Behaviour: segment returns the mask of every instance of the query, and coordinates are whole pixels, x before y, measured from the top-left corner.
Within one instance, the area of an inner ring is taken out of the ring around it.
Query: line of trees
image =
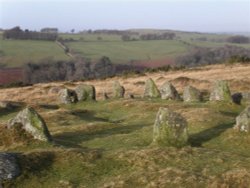
[[[247,61],[250,57],[250,50],[241,47],[226,45],[226,46],[214,49],[206,48],[197,48],[193,51],[186,55],[181,56],[176,59],[176,65],[192,66],[205,65],[221,63],[225,62],[233,58],[234,57],[238,57],[239,61],[241,59],[245,61]]]
[[[246,44],[250,42],[250,41],[249,37],[238,35],[236,36],[229,37],[225,40],[228,42],[233,43]]]
[[[164,32],[166,33],[158,34],[145,34],[140,36],[140,40],[172,40],[176,37],[175,33],[169,32]]]
[[[58,35],[57,33],[49,33],[43,32],[29,31],[28,29],[24,30],[23,30],[18,26],[11,29],[7,30],[6,29],[3,33],[3,38],[6,39],[13,39],[30,40],[42,40],[55,41],[57,39]]]

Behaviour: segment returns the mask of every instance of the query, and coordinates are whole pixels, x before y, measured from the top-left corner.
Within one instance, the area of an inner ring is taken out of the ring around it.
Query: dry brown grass
[[[231,90],[234,92],[239,91],[250,91],[250,65],[244,65],[238,64],[233,66],[219,65],[207,66],[205,67],[187,70],[165,72],[149,73],[144,76],[140,76],[127,78],[119,77],[111,78],[103,80],[97,80],[82,82],[77,82],[73,83],[69,82],[62,82],[41,84],[37,84],[33,86],[20,88],[1,89],[0,96],[0,100],[10,100],[14,101],[25,102],[29,104],[46,103],[54,104],[58,104],[57,93],[55,92],[51,92],[51,88],[58,87],[65,87],[74,89],[78,85],[82,83],[92,84],[96,87],[97,97],[98,100],[102,100],[102,94],[105,90],[110,96],[112,95],[111,90],[113,80],[118,80],[125,88],[127,93],[131,93],[137,96],[142,96],[144,88],[144,83],[147,78],[152,78],[156,82],[157,86],[161,86],[165,81],[171,81],[176,87],[179,92],[182,92],[184,86],[191,84],[201,90],[210,90],[212,84],[215,80],[220,79],[226,80],[229,82]]]

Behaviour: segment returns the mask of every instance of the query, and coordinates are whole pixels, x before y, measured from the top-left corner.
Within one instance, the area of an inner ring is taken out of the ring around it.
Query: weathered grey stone
[[[67,89],[64,89],[60,90],[59,94],[59,98],[61,102],[62,103],[66,104],[75,103],[77,102],[77,96],[74,90]]]
[[[159,91],[156,85],[152,79],[150,77],[147,81],[146,79],[145,86],[144,95],[142,95],[146,98],[159,98],[161,96]]]
[[[183,117],[179,114],[174,112],[167,108],[160,108],[157,114],[153,130],[153,144],[180,147],[186,145],[188,141],[188,137],[187,122],[184,117]]]
[[[234,129],[244,132],[250,132],[250,106],[246,107],[236,118],[236,126],[235,124]]]
[[[2,153],[1,151],[0,156],[0,183],[4,180],[11,180],[17,177],[21,174],[20,168],[17,161],[17,157],[16,154],[8,153]]]
[[[213,101],[225,101],[232,102],[231,93],[228,85],[226,81],[220,80],[219,80],[215,82],[213,89],[210,95],[210,99],[208,100]]]
[[[125,93],[125,88],[123,86],[122,87],[118,81],[114,81],[113,84],[113,97],[116,98],[123,98]]]
[[[95,87],[91,85],[82,84],[78,86],[77,87],[75,90],[77,97],[78,101],[94,100],[96,100],[96,94]]]
[[[34,138],[42,141],[51,141],[52,139],[46,124],[42,117],[32,108],[30,107],[28,107],[18,113],[14,118],[10,120],[8,124],[8,128],[10,128],[16,125],[20,125],[21,124],[23,129],[27,132],[31,134]]]
[[[162,99],[173,100],[179,100],[180,98],[180,97],[177,91],[173,85],[169,82],[168,81],[166,82],[162,85],[160,89],[161,97]]]
[[[183,100],[186,102],[200,102],[201,100],[201,92],[197,89],[196,88],[191,86],[188,86],[184,88],[183,95]]]

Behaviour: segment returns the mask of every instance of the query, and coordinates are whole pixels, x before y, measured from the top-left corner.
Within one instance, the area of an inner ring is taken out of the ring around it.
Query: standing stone
[[[4,180],[10,180],[15,178],[20,175],[21,171],[20,172],[20,168],[17,162],[17,159],[16,154],[6,153],[2,153],[1,151],[0,156],[0,183]],[[1,183],[0,186],[1,188]]]
[[[46,141],[50,142],[52,139],[46,124],[42,117],[32,108],[30,107],[28,107],[18,113],[14,118],[10,120],[8,124],[8,128],[10,128],[16,125],[20,125],[21,124],[23,129],[27,132],[31,134],[34,138],[42,141]]]
[[[160,93],[156,85],[152,79],[150,77],[145,83],[144,97],[149,98],[158,98],[160,97]]]
[[[183,146],[187,144],[188,140],[187,122],[184,117],[183,117],[179,114],[174,112],[167,108],[160,108],[157,114],[153,129],[153,144],[167,146],[172,146],[179,147]]]
[[[232,101],[231,94],[229,87],[226,81],[220,80],[219,80],[215,82],[213,89],[210,95],[210,99],[208,100],[213,101],[230,101],[230,102]]]
[[[63,89],[61,90],[60,90],[59,94],[59,98],[61,102],[62,103],[66,104],[75,103],[77,102],[77,96],[75,92],[75,91],[68,89]]]
[[[113,97],[116,98],[123,98],[125,93],[125,88],[123,86],[122,87],[118,81],[114,81],[113,84]]]
[[[236,117],[236,126],[235,124],[234,129],[244,132],[250,132],[250,106],[249,106],[243,110],[239,115],[239,116]]]
[[[166,82],[162,85],[160,89],[161,97],[162,99],[173,100],[179,100],[180,98],[180,97],[177,91],[173,85],[169,82],[168,81]]]
[[[183,100],[186,102],[200,102],[201,100],[201,92],[197,89],[191,86],[188,86],[184,88],[183,96]]]
[[[96,100],[96,94],[95,87],[91,85],[82,84],[78,86],[77,87],[75,90],[77,97],[78,101],[94,100]]]

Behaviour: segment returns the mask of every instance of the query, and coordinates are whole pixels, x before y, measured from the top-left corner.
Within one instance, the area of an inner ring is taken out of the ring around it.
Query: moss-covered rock
[[[78,86],[77,87],[75,90],[77,97],[78,101],[94,100],[96,100],[96,92],[95,87],[91,85],[82,84]]]
[[[10,128],[17,125],[18,127],[21,123],[23,129],[29,133],[36,139],[43,141],[48,141],[48,142],[52,141],[52,138],[45,122],[43,119],[33,108],[29,107],[28,107],[18,113],[14,118],[10,120],[8,124],[8,128]]]
[[[236,117],[236,126],[235,124],[234,129],[244,132],[250,132],[250,106],[246,107],[239,115],[239,116]]]
[[[162,85],[160,89],[161,97],[162,99],[171,100],[179,100],[180,98],[180,97],[176,89],[171,83],[167,81],[168,82],[166,82]]]
[[[65,104],[76,103],[78,101],[76,93],[74,90],[66,89],[61,89],[59,93],[59,99],[61,103]]]
[[[157,114],[153,129],[153,144],[165,146],[169,146],[180,147],[186,145],[188,141],[188,137],[187,122],[184,117],[183,117],[179,114],[174,112],[167,108],[160,108]]]
[[[210,95],[210,99],[208,100],[213,101],[225,101],[232,102],[231,93],[227,82],[223,80],[219,80],[215,82],[214,86]]]
[[[118,81],[114,81],[113,84],[113,97],[116,98],[123,98],[125,93],[125,88],[123,86],[122,87]]]
[[[188,86],[184,88],[183,95],[183,100],[186,102],[200,102],[202,98],[201,97],[201,92],[197,89],[196,88],[191,86]]]
[[[143,97],[148,98],[159,98],[161,96],[159,91],[154,81],[150,78],[147,80],[146,80],[145,84],[145,88]]]

